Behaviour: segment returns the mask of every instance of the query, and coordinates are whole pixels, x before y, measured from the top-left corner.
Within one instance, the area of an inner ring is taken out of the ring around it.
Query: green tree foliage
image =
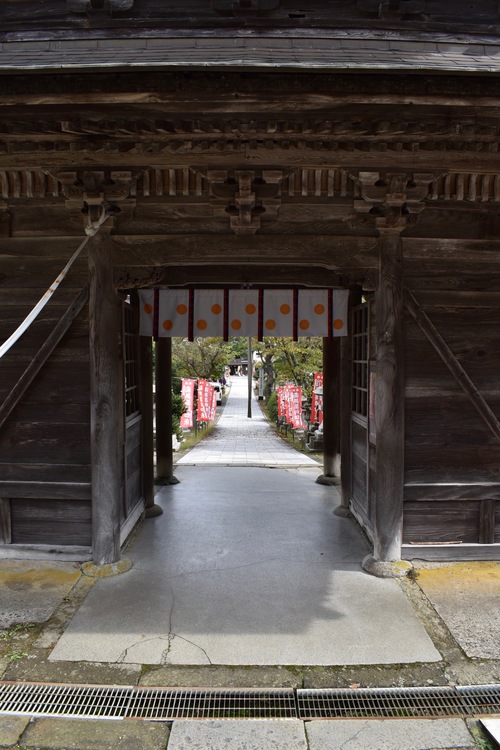
[[[214,381],[223,375],[225,366],[232,357],[231,348],[228,343],[219,338],[208,337],[204,338],[198,337],[192,342],[179,338],[172,338],[172,363],[175,376],[179,377],[200,378]]]
[[[267,399],[274,388],[274,382],[291,382],[302,387],[304,394],[310,396],[312,389],[312,373],[322,370],[322,339],[314,337],[301,337],[297,343],[290,338],[282,337],[266,337],[259,347],[259,357],[265,373],[265,394]]]
[[[176,435],[179,440],[182,438],[182,431],[180,427],[180,418],[187,409],[183,398],[180,394],[173,392],[172,395],[172,423],[173,431]]]

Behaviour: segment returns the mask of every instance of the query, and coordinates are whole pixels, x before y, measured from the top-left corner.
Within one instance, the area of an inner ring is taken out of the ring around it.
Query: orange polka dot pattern
[[[293,325],[299,335],[324,337],[329,335],[342,336],[347,334],[347,308],[348,294],[347,290],[301,289],[294,293],[292,289],[256,290],[230,290],[225,294],[223,289],[199,290],[175,289],[171,290],[140,290],[140,335],[154,336],[153,325],[158,324],[158,335],[188,336],[188,322],[192,321],[194,335],[220,337],[224,335],[224,323],[227,327],[227,332],[243,336],[257,336],[260,318],[263,332],[269,335],[289,337],[293,335]],[[158,294],[158,317],[155,316],[155,294]]]

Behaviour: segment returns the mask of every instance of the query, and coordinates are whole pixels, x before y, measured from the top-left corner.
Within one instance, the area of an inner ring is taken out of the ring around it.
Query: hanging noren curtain
[[[347,312],[348,290],[315,289],[226,290],[222,289],[182,290],[151,290],[139,290],[140,302],[140,334],[154,338],[174,336],[192,339],[196,337],[221,337],[226,339],[230,336],[256,337],[260,340],[265,336],[283,336],[296,338],[300,336],[334,337],[347,335]]]

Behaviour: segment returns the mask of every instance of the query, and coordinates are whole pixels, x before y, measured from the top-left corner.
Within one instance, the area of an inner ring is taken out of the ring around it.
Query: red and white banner
[[[227,338],[234,335],[258,337],[260,341],[263,336],[282,336],[296,338],[300,336],[334,337],[347,335],[347,313],[348,291],[327,289],[297,289],[227,290],[222,289],[180,290],[163,289],[159,290],[140,290],[140,334],[153,337],[176,336],[187,338],[212,336]]]
[[[215,420],[216,404],[216,397],[215,390],[211,384],[206,380],[200,379],[198,382],[198,394],[197,417],[198,421],[204,422],[209,422]]]
[[[323,373],[319,372],[314,374],[313,381],[313,387],[311,403],[311,421],[322,424],[323,420]],[[315,392],[319,390],[319,393]]]
[[[181,393],[186,407],[186,412],[181,415],[180,422],[180,427],[186,429],[191,429],[193,425],[194,389],[195,380],[184,378],[182,381]]]
[[[278,407],[278,416],[284,416],[287,424],[291,425],[297,429],[301,429],[307,426],[302,413],[302,387],[291,384],[287,384],[277,389]]]
[[[282,417],[286,416],[286,406],[285,387],[278,387],[277,390],[278,412],[278,417]]]
[[[288,386],[288,398],[290,405],[291,424],[296,429],[301,429],[307,426],[303,417],[302,410],[302,388],[299,386]]]

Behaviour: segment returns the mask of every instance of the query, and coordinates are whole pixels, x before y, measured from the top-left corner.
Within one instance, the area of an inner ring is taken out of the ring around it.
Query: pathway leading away
[[[360,564],[369,549],[355,524],[332,513],[340,498],[335,488],[315,484],[319,464],[295,451],[274,434],[255,404],[256,415],[250,419],[246,416],[246,380],[234,377],[228,404],[215,431],[181,460],[175,472],[181,483],[163,488],[155,498],[165,513],[144,524],[126,551],[134,566],[127,574],[97,582],[52,652],[50,660],[110,662],[133,664],[224,665],[320,665],[412,663],[437,661],[441,658],[396,581],[375,578],[363,572]]]
[[[311,458],[300,453],[275,434],[266,421],[257,402],[252,402],[252,418],[247,417],[248,405],[248,391],[247,378],[234,376],[230,380],[230,393],[222,414],[212,433],[208,436],[178,461],[178,465],[261,466],[315,466],[320,469],[320,465]]]

